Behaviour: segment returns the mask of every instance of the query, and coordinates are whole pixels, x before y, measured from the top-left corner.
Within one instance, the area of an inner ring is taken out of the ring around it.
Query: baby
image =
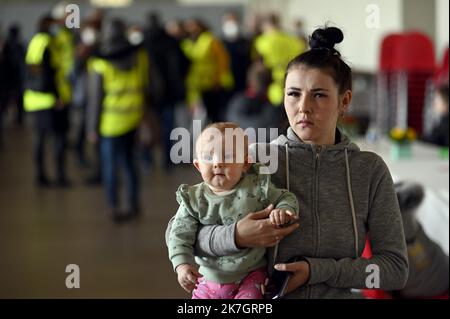
[[[178,276],[179,284],[187,291],[192,293],[192,299],[262,299],[261,286],[266,280],[266,261],[264,248],[247,248],[236,254],[214,258],[194,257],[193,251],[198,225],[229,225],[243,218],[248,213],[262,210],[270,204],[275,204],[269,218],[276,228],[297,218],[298,204],[296,196],[286,190],[276,188],[270,181],[270,175],[260,174],[259,165],[251,163],[248,153],[248,139],[243,130],[233,123],[215,123],[208,126],[200,135],[196,142],[196,158],[193,164],[201,174],[203,182],[193,186],[181,185],[176,193],[180,205],[171,229],[168,243],[169,257]],[[197,272],[196,262],[200,267]]]

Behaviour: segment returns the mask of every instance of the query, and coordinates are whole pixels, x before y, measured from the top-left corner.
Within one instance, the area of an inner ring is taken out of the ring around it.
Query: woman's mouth
[[[313,122],[306,120],[301,120],[297,122],[302,128],[309,127],[314,125]]]

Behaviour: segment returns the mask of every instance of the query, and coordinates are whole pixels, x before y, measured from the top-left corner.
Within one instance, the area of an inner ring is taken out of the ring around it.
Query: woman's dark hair
[[[334,47],[335,44],[342,42],[344,37],[342,32],[339,28],[333,27],[317,28],[309,38],[309,44],[311,49],[299,55],[289,62],[286,71],[286,76],[292,68],[302,65],[312,68],[320,69],[328,73],[334,80],[338,86],[339,95],[352,88],[352,79],[351,68],[341,59],[341,55]]]

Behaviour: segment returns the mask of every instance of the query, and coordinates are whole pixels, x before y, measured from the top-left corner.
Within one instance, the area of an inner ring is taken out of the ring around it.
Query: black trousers
[[[53,145],[54,165],[56,168],[56,177],[58,181],[66,181],[66,156],[67,142],[68,120],[68,111],[66,107],[62,110],[56,110],[52,109],[33,112],[34,121],[33,157],[35,168],[36,178],[41,179],[46,179],[47,177],[45,158],[45,150],[46,140],[51,136],[53,136]]]

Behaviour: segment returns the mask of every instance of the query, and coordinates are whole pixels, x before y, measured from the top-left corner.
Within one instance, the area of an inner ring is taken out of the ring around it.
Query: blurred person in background
[[[5,75],[4,68],[5,70],[4,55],[4,45],[3,32],[2,25],[0,22],[0,150],[2,149],[3,145],[3,105],[7,103],[3,101],[6,100],[5,79],[6,81]]]
[[[72,95],[73,85],[71,81],[71,77],[73,70],[75,59],[75,39],[71,30],[66,27],[66,19],[69,13],[65,11],[68,4],[65,0],[56,4],[53,8],[51,14],[53,19],[53,23],[51,27],[51,31],[54,37],[53,43],[55,54],[54,67],[55,65],[56,86],[61,107],[54,110],[54,129],[60,137],[61,159],[60,157],[61,165],[65,167],[66,163],[66,154],[68,143],[68,135],[70,124],[69,113],[72,101]],[[70,186],[70,182],[66,178],[58,182],[62,186]]]
[[[65,107],[63,110],[67,113],[70,104],[72,100],[72,84],[70,80],[70,76],[74,66],[75,60],[75,38],[73,32],[66,27],[66,19],[68,15],[66,8],[70,3],[63,1],[56,4],[52,10],[52,16],[54,20],[54,24],[52,26],[52,32],[55,38],[55,49],[58,55],[56,63],[57,69],[57,88],[61,97],[61,100]],[[61,118],[67,115],[61,114]]]
[[[98,144],[94,145],[92,156],[88,162],[86,152],[86,122],[88,98],[87,94],[88,88],[88,60],[98,51],[101,22],[97,20],[98,16],[102,20],[102,16],[94,14],[83,23],[75,51],[75,63],[73,73],[74,84],[73,93],[73,110],[79,112],[79,124],[77,128],[75,145],[76,157],[78,164],[82,167],[90,169],[89,175],[84,182],[88,185],[97,185],[101,183],[100,158],[100,153]]]
[[[127,39],[125,23],[119,19],[112,19],[103,27],[98,56],[89,60],[89,70],[87,131],[89,140],[94,143],[100,142],[103,184],[105,186],[109,205],[112,212],[112,217],[115,222],[127,221],[138,216],[140,212],[139,201],[139,184],[135,164],[133,160],[134,154],[136,133],[145,115],[149,102],[149,64],[147,52],[142,47],[131,45]],[[121,170],[125,173],[127,196],[127,203],[124,209],[120,206],[118,194],[118,174]]]
[[[186,95],[185,82],[186,77],[189,66],[189,62],[181,49],[179,40],[175,37],[169,34],[164,27],[159,16],[156,12],[149,12],[144,35],[145,45],[152,63],[151,67],[154,80],[159,84],[152,94],[152,105],[157,117],[161,118],[160,127],[160,134],[153,134],[161,137],[163,153],[163,168],[168,172],[172,166],[172,162],[170,158],[170,152],[172,145],[170,134],[174,127],[175,111],[176,105],[184,100]],[[156,119],[153,123],[157,123]]]
[[[184,28],[184,24],[182,20],[178,19],[174,19],[169,21],[165,24],[165,29],[168,34],[177,40],[180,45],[181,41],[185,39],[187,36],[186,32]]]
[[[23,88],[24,74],[25,48],[22,42],[19,25],[14,24],[9,27],[7,36],[3,48],[3,66],[2,73],[5,80],[2,86],[4,93],[2,98],[0,101],[1,104],[0,109],[7,110],[9,103],[13,102],[16,110],[15,121],[17,125],[22,125],[23,119]]]
[[[234,82],[230,67],[230,59],[229,55],[221,41],[217,39],[200,19],[190,19],[185,22],[185,26],[188,38],[183,41],[182,48],[184,52],[190,61],[190,65],[186,80],[187,92],[187,102],[192,110],[197,109],[202,103],[206,110],[208,118],[211,122],[220,122],[223,118],[231,89],[233,88]]]
[[[279,22],[279,17],[275,14],[267,14],[262,21],[262,34],[257,37],[254,44],[258,59],[262,60],[265,66],[271,70],[272,74],[272,82],[269,87],[268,92],[268,97],[271,103],[275,106],[280,106],[283,102],[283,86],[286,66],[291,59],[305,51],[306,45],[305,43],[297,38],[292,36],[281,30]]]
[[[438,86],[435,92],[432,108],[433,113],[434,117],[434,124],[430,133],[424,136],[423,140],[429,143],[444,147],[449,147],[449,87],[448,82],[442,84]]]
[[[248,36],[250,40],[251,44],[251,50],[250,54],[251,56],[251,60],[255,60],[258,58],[258,54],[256,52],[255,43],[255,39],[262,34],[262,17],[261,15],[256,13],[251,13],[253,14],[249,15],[246,21],[246,24],[248,32]]]
[[[250,64],[251,41],[243,35],[240,16],[234,11],[229,11],[222,16],[222,40],[230,56],[231,69],[234,80],[234,87],[231,93],[236,93],[245,90],[246,86],[246,74]]]
[[[247,89],[234,95],[228,106],[226,120],[232,122],[239,124],[243,129],[252,128],[256,130],[259,128],[267,128],[274,127],[278,122],[274,113],[274,108],[269,101],[267,95],[267,89],[272,80],[271,73],[261,62],[257,61],[250,66],[247,76]],[[269,136],[266,136],[265,142],[269,142]]]
[[[49,186],[50,182],[45,171],[44,149],[46,137],[50,134],[53,134],[54,140],[55,165],[57,170],[57,177],[56,186],[68,186],[65,169],[65,134],[61,129],[61,117],[57,115],[64,107],[57,85],[57,64],[55,60],[59,58],[58,52],[55,48],[54,39],[50,32],[53,20],[50,16],[46,16],[40,19],[38,27],[38,32],[34,35],[29,44],[27,50],[25,60],[26,67],[25,88],[23,99],[24,109],[32,114],[34,119],[34,134],[33,157],[36,168],[36,184],[39,186]]]
[[[175,108],[174,125],[178,127],[182,127],[190,130],[192,126],[192,113],[189,107],[186,102],[186,97],[178,102]],[[184,26],[184,21],[180,19],[174,19],[168,21],[165,26],[165,31],[177,41],[177,45],[181,48],[182,42],[186,39],[187,35]],[[184,60],[185,66],[184,64],[183,68],[186,72],[184,78],[183,83],[181,83],[185,90],[185,96],[186,94],[186,83],[187,71],[189,70],[190,62],[187,58],[182,49],[181,51],[182,55],[180,59]]]

